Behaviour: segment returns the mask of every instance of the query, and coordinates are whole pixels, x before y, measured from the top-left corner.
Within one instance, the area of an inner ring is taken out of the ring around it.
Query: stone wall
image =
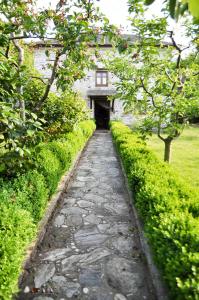
[[[95,70],[88,70],[85,77],[81,80],[77,80],[74,85],[74,90],[80,93],[80,95],[84,98],[87,103],[88,107],[90,107],[90,97],[88,96],[89,90],[93,91],[98,90],[98,93],[103,90],[103,95],[107,93],[108,95],[108,90],[115,90],[114,83],[117,79],[113,74],[109,73],[108,79],[109,79],[108,83],[108,87],[95,87]],[[41,47],[36,47],[38,48],[34,48],[34,63],[35,67],[46,79],[50,77],[51,73],[48,66],[50,64],[52,66],[55,55],[53,49],[49,51],[50,55],[48,58],[45,53],[45,48]],[[110,116],[112,120],[117,119],[123,120],[126,124],[130,125],[133,119],[131,114],[124,114],[122,105],[122,101],[116,100],[114,106],[114,112],[111,112]],[[99,52],[103,56],[107,56],[111,52],[111,48],[101,48]],[[101,62],[97,61],[96,57],[93,54],[93,58],[98,68],[104,68]],[[56,92],[56,88],[55,83],[50,90]],[[91,111],[91,116],[94,117],[94,105]]]

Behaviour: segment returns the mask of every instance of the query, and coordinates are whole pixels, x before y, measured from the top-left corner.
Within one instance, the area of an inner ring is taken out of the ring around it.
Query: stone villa
[[[86,100],[88,106],[91,110],[91,115],[96,121],[97,128],[102,129],[107,129],[109,121],[115,119],[121,119],[127,124],[131,123],[133,117],[124,113],[121,101],[117,100],[113,101],[108,100],[108,96],[114,95],[115,91],[114,83],[116,78],[104,68],[103,64],[94,57],[97,66],[96,70],[89,70],[84,78],[75,82],[74,89],[81,94],[81,96]],[[34,48],[34,60],[35,68],[42,74],[47,78],[51,75],[46,67],[48,64],[53,62],[54,55],[53,50],[48,58],[45,54],[45,48],[43,42],[38,42]],[[104,57],[111,51],[112,47],[111,43],[105,37],[103,44],[100,39],[99,46],[98,44],[100,55]],[[51,48],[59,47],[56,43],[52,43]],[[95,46],[91,44],[91,51]],[[127,34],[125,38],[130,38]],[[56,90],[55,85],[52,89]]]

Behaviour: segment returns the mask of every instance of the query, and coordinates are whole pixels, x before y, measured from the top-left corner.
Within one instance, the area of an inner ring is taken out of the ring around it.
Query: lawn
[[[173,142],[172,147],[171,162],[171,166],[180,173],[183,178],[192,185],[199,188],[199,126],[193,125],[195,126],[190,126],[184,130],[181,136]],[[161,159],[163,159],[164,149],[164,143],[155,135],[149,138],[148,146],[154,150],[157,156]]]

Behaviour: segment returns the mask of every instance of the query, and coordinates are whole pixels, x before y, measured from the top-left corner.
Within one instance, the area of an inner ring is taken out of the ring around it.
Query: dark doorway
[[[108,129],[109,125],[110,117],[110,101],[107,100],[107,97],[101,97],[97,98],[94,98],[94,110],[95,108],[94,114],[96,122],[96,125],[97,129]]]

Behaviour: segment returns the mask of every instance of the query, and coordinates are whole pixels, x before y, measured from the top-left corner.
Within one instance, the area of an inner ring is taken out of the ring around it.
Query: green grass
[[[183,132],[181,136],[177,139],[173,141],[172,145],[171,160],[170,164],[176,171],[180,173],[182,177],[194,187],[199,187],[199,126],[188,126]],[[154,150],[157,156],[161,159],[163,159],[164,151],[164,143],[155,135],[149,138],[148,146]]]

